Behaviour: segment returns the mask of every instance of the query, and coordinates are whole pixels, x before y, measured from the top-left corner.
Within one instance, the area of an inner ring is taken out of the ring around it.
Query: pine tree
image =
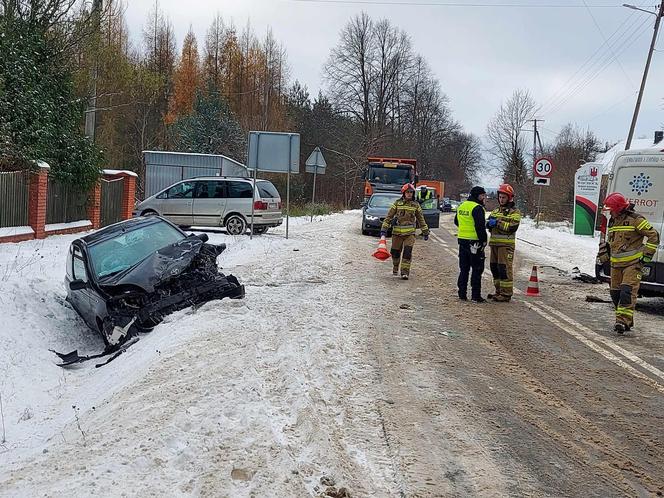
[[[245,135],[230,108],[227,101],[210,87],[207,94],[198,91],[192,114],[181,117],[174,123],[173,128],[176,150],[199,153],[220,154],[228,156],[241,162],[245,160],[246,142]]]
[[[89,187],[97,179],[102,158],[101,152],[82,134],[80,126],[84,113],[83,102],[75,97],[72,75],[62,57],[61,39],[50,36],[37,25],[19,17],[3,16],[0,20],[0,97],[0,156],[5,166],[22,167],[30,165],[35,160],[43,160],[50,164],[54,175],[85,188]]]

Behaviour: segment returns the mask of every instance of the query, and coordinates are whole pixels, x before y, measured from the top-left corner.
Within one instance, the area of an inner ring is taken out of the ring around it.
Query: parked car
[[[157,216],[136,218],[112,225],[72,242],[67,258],[65,283],[68,301],[91,329],[100,333],[106,344],[112,346],[120,344],[134,332],[149,331],[161,321],[165,315],[190,306],[217,299],[244,297],[244,288],[234,276],[220,273],[216,261],[219,254],[226,248],[225,244],[215,245],[207,243],[207,235],[188,235],[175,225]]]
[[[401,194],[395,193],[382,192],[373,194],[363,206],[362,227],[362,234],[367,235],[379,233],[383,222],[390,208],[397,199],[401,198]],[[388,234],[392,231],[389,229]]]
[[[251,224],[252,202],[254,210],[254,233],[259,234],[265,233],[269,228],[281,225],[283,221],[281,209],[282,205],[280,195],[272,183],[266,180],[256,180],[256,191],[252,193],[252,180],[247,178],[233,177],[201,177],[176,183],[139,203],[133,212],[133,216],[142,216],[159,215],[184,228],[192,226],[225,227],[230,235],[243,235]]]
[[[452,206],[451,202],[449,198],[446,197],[442,199],[440,203],[439,208],[441,212],[451,212],[452,208]]]
[[[451,212],[456,212],[458,207],[460,204],[460,202],[453,200],[450,201],[451,207]]]

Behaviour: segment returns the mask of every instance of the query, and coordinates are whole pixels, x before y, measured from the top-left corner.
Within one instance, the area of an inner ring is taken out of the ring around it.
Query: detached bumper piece
[[[54,352],[62,361],[56,364],[61,367],[66,367],[85,362],[90,360],[110,356],[106,360],[95,365],[96,368],[106,365],[115,359],[128,349],[127,348],[139,340],[138,336],[132,338],[120,345],[113,346],[109,346],[101,353],[92,355],[80,356],[77,350],[64,354],[51,349],[49,351]]]

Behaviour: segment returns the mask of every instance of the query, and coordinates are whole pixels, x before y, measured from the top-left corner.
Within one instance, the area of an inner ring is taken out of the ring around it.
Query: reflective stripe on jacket
[[[617,216],[612,216],[609,222],[607,244],[600,247],[599,259],[605,262],[608,255],[612,266],[619,267],[629,266],[637,262],[644,256],[652,258],[658,247],[659,241],[659,235],[649,222],[641,215],[636,213],[630,208]],[[645,244],[644,237],[648,237]]]
[[[507,206],[494,209],[490,214],[490,219],[494,218],[498,221],[495,227],[489,229],[491,236],[489,243],[490,246],[515,246],[516,232],[519,227],[521,219],[521,214],[519,210],[515,208],[513,203],[509,203]]]
[[[479,239],[475,225],[475,221],[472,214],[473,210],[481,204],[474,201],[467,200],[458,206],[456,215],[458,223],[458,239],[477,241]]]
[[[393,235],[409,235],[415,233],[417,227],[419,227],[425,235],[429,233],[429,229],[426,223],[421,206],[415,201],[409,201],[402,198],[397,200],[390,209],[382,225],[381,230],[386,232],[392,225],[392,231]]]

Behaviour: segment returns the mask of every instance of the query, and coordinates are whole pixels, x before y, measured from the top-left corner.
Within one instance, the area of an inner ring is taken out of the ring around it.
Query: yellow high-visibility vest
[[[457,207],[458,234],[458,239],[475,241],[479,240],[476,229],[474,219],[472,215],[472,212],[474,208],[481,205],[474,201],[467,200]]]

